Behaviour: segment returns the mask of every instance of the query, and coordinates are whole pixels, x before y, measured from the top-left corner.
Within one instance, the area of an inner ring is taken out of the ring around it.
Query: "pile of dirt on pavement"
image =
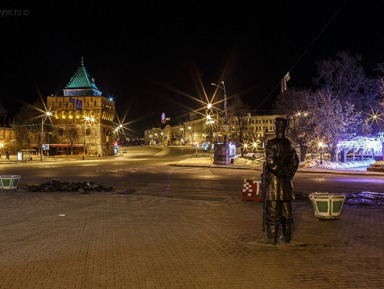
[[[27,191],[34,192],[54,192],[58,191],[73,192],[88,193],[86,192],[96,191],[100,192],[103,191],[107,191],[109,192],[114,191],[114,187],[107,187],[97,184],[93,182],[64,182],[57,180],[50,180],[52,181],[45,182],[39,185],[25,185],[24,187]]]

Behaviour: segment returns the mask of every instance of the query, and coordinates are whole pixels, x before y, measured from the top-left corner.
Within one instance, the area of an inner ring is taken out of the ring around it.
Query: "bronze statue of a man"
[[[265,222],[267,226],[267,243],[275,245],[277,243],[278,231],[280,224],[282,225],[283,239],[284,243],[289,243],[291,239],[291,224],[293,220],[292,207],[291,201],[295,198],[292,184],[292,180],[299,166],[299,160],[297,154],[290,141],[286,138],[285,133],[287,126],[287,120],[283,118],[275,118],[275,133],[276,137],[268,141],[266,146],[265,169],[264,175],[266,191],[265,198]]]

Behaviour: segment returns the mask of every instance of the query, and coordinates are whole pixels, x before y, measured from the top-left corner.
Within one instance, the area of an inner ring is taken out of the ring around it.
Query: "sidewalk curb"
[[[384,172],[377,172],[358,170],[350,170],[346,169],[342,170],[332,170],[322,169],[314,168],[316,169],[308,168],[299,168],[297,173],[318,174],[333,174],[346,175],[369,176],[384,176]],[[240,169],[249,170],[262,171],[262,166],[253,166],[235,165],[237,164],[231,165],[217,165],[213,164],[185,163],[171,163],[170,166],[191,167],[211,168]],[[191,160],[197,160],[195,159],[188,159]],[[209,159],[204,161],[210,161]]]
[[[233,165],[235,166],[221,165],[211,165],[187,164],[181,164],[173,163],[168,165],[170,165],[170,166],[189,167],[214,168],[236,169],[253,170],[261,171],[260,169],[252,167],[243,166],[239,166]]]

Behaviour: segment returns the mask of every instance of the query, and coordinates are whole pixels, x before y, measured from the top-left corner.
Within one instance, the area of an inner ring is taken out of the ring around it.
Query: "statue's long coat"
[[[294,199],[294,195],[292,183],[292,179],[298,169],[299,161],[297,154],[290,141],[286,137],[279,138],[277,137],[267,142],[266,151],[267,182],[268,192],[268,200],[273,201],[280,200],[285,201]]]

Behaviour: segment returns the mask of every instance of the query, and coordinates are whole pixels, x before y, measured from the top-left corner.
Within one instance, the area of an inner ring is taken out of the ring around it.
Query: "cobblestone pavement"
[[[383,247],[384,213],[383,208],[344,206],[339,220],[320,220],[315,217],[311,203],[305,198],[296,199],[293,204],[295,219],[292,244],[260,245],[255,241],[264,237],[261,228],[262,202],[242,201],[241,197],[220,202],[180,199],[108,192],[74,193],[31,193],[18,189],[14,191],[0,191],[0,289],[32,288],[36,289],[77,288],[165,288],[169,289],[282,288],[384,288],[384,251]]]

